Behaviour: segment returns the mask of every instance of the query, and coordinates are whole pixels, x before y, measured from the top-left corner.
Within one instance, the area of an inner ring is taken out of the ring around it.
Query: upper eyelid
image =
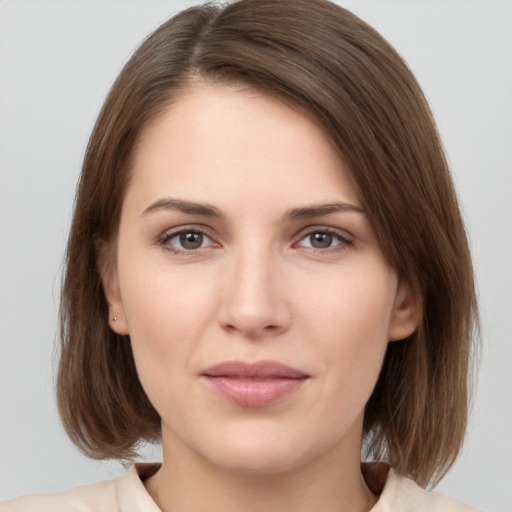
[[[186,225],[178,226],[173,228],[169,228],[163,231],[161,237],[172,237],[184,232],[198,232],[209,237],[209,238],[213,238],[210,228],[209,230],[206,226],[199,225]]]
[[[306,236],[316,232],[326,232],[338,235],[343,238],[353,240],[354,236],[351,232],[345,229],[329,226],[316,225],[303,228],[297,233],[296,238],[300,240]]]
[[[201,234],[206,237],[215,244],[218,244],[214,236],[209,233],[208,230],[201,227],[193,226],[181,226],[174,228],[170,228],[164,231],[158,238],[158,243],[163,244],[185,232],[196,232]],[[188,252],[192,252],[199,249],[190,250],[182,249],[184,251]]]

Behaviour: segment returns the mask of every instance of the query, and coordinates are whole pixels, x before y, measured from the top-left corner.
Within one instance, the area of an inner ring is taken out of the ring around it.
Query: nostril
[[[270,324],[262,327],[258,326],[238,326],[235,324],[224,324],[223,328],[230,333],[235,333],[242,332],[246,335],[250,337],[260,337],[265,333],[272,334],[277,333],[280,329],[279,325],[274,324]]]

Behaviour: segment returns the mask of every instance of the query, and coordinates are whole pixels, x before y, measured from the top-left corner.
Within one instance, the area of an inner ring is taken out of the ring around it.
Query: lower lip
[[[247,379],[224,377],[211,377],[205,376],[204,378],[210,387],[215,391],[229,400],[240,406],[257,408],[268,406],[293,393],[299,389],[307,379],[305,378],[280,378],[258,379]]]

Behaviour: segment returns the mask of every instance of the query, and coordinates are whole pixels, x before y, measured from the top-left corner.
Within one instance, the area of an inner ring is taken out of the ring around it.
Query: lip
[[[201,372],[201,377],[212,390],[227,399],[242,407],[264,407],[274,403],[298,390],[308,380],[309,375],[297,369],[275,361],[264,360],[251,363],[238,360],[223,362],[208,368]]]

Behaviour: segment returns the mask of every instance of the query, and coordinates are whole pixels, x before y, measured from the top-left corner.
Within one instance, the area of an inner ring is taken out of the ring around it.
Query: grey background
[[[0,497],[7,498],[30,492],[52,492],[118,475],[124,469],[116,462],[89,461],[77,452],[64,435],[55,409],[53,386],[53,355],[62,258],[76,181],[88,136],[109,86],[132,51],[145,36],[173,13],[197,2],[162,0],[85,1],[61,0],[0,0]],[[464,210],[474,253],[483,323],[483,348],[474,411],[463,455],[437,489],[481,508],[498,512],[512,511],[512,397],[512,320],[512,2],[508,0],[367,0],[339,1],[381,31],[407,60],[429,99],[443,137]],[[158,459],[158,449],[146,449],[147,458]]]

